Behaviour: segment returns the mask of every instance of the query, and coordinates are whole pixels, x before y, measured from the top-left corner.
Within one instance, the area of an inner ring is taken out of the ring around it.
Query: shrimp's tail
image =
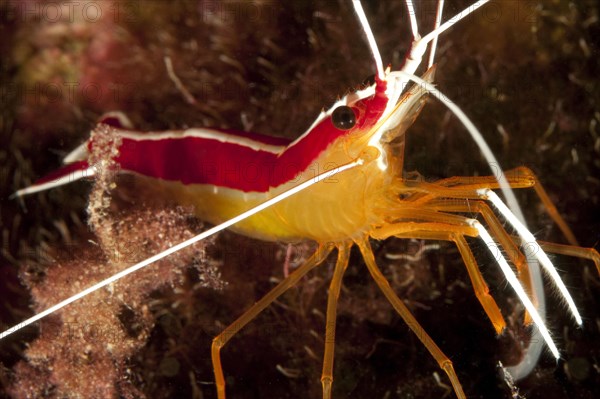
[[[12,194],[10,198],[20,198],[24,196],[44,191],[83,179],[93,177],[96,173],[96,167],[89,162],[89,156],[90,140],[87,140],[72,151],[63,160],[64,166],[35,181],[31,186],[21,189]],[[127,129],[132,129],[132,124],[124,113],[117,111],[113,111],[103,115],[98,122],[100,124],[105,124],[113,127]]]
[[[90,167],[87,160],[82,160],[68,164],[53,172],[37,180],[33,185],[19,190],[12,194],[11,198],[16,198],[31,194],[48,190],[57,187],[68,184],[87,177],[93,177],[95,168]]]

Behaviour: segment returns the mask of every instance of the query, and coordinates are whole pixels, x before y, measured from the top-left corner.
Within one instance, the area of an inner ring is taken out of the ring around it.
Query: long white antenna
[[[403,67],[402,70],[407,73],[414,74],[419,66],[426,51],[428,43],[436,38],[456,23],[470,14],[488,2],[490,0],[481,0],[468,7],[423,37],[413,41],[412,47]]]
[[[480,0],[468,7],[451,18],[436,29],[424,36],[421,40],[425,45],[435,38],[465,17],[469,15],[475,11],[482,6],[489,2],[489,0]]]
[[[444,4],[444,0],[438,0],[438,4],[436,14],[436,18],[434,26],[434,31],[440,27]],[[436,49],[437,49],[437,44],[439,36],[435,36],[433,40],[432,40],[428,64],[428,69],[432,67],[434,62]]]
[[[370,26],[367,19],[363,8],[360,0],[353,0],[354,9],[360,22],[364,32],[367,37],[368,42],[376,64],[377,71],[377,75],[380,80],[385,80],[385,74],[382,59],[376,42]]]
[[[274,197],[255,207],[223,223],[205,231],[195,236],[126,269],[74,295],[49,308],[16,325],[1,333],[0,334],[0,340],[29,325],[92,293],[108,285],[113,283],[126,276],[174,253],[215,234],[295,194],[321,181],[344,171],[355,167],[364,163],[364,159],[358,159],[327,172],[325,172]]]
[[[411,27],[413,38],[415,41],[419,39],[420,39],[420,37],[416,15],[412,0],[406,0],[406,4],[408,12]]]
[[[545,252],[537,242],[533,235],[515,216],[509,209],[493,191],[489,189],[481,189],[476,192],[481,198],[489,200],[494,206],[516,230],[524,245],[535,245],[535,250],[534,255],[549,275],[567,303],[573,316],[578,324],[582,325],[583,321],[573,300],[563,281]]]
[[[531,316],[533,320],[547,344],[556,359],[561,358],[558,349],[554,343],[546,326],[540,315],[528,296],[506,260],[499,249],[498,245],[494,241],[485,228],[478,221],[473,219],[471,225],[477,229],[480,237],[484,242],[496,260],[510,285],[514,289],[524,306]]]

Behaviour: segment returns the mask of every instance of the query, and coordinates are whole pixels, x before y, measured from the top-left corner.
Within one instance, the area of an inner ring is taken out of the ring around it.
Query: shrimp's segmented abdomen
[[[385,183],[387,176],[372,163],[342,173],[312,186],[308,189],[236,224],[232,229],[244,235],[263,240],[290,242],[309,239],[319,242],[341,242],[361,235],[370,230],[374,224],[379,224],[382,217],[372,210],[391,194]],[[265,193],[252,192],[246,193],[236,190],[208,185],[184,185],[178,182],[155,181],[164,193],[182,204],[193,205],[198,217],[215,224],[228,220],[302,182],[313,178],[323,171],[315,165],[324,165],[324,162],[317,162],[306,170],[293,181],[272,189]],[[330,165],[341,164],[342,160],[334,163],[329,162]]]

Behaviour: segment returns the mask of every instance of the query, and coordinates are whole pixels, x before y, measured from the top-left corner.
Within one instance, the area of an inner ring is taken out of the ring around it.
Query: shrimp
[[[404,154],[392,150],[404,147],[404,133],[422,107],[425,92],[432,90],[427,82],[432,73],[397,101],[388,100],[395,95],[386,93],[390,82],[403,88],[407,76],[384,70],[379,66],[375,85],[358,92],[355,97],[348,96],[317,120],[304,136],[291,143],[264,143],[280,160],[297,149],[302,155],[322,144],[318,140],[323,140],[328,148],[299,169],[311,174],[288,174],[272,177],[263,185],[269,189],[262,191],[254,184],[249,191],[264,192],[268,195],[245,195],[243,203],[216,182],[208,182],[209,189],[198,188],[192,192],[178,183],[172,184],[168,176],[160,176],[165,188],[184,203],[192,203],[201,218],[214,223],[219,223],[232,217],[313,177],[315,169],[348,164],[356,159],[362,160],[357,167],[337,174],[331,184],[316,185],[243,221],[234,227],[240,233],[264,240],[293,241],[310,238],[320,244],[320,249],[299,268],[214,340],[212,354],[219,396],[224,397],[225,382],[221,365],[220,349],[233,335],[278,296],[314,267],[323,262],[333,247],[338,250],[338,258],[329,291],[326,319],[326,335],[322,379],[324,397],[329,397],[332,384],[333,359],[337,298],[341,289],[342,276],[349,262],[349,251],[352,246],[358,246],[370,273],[389,301],[446,372],[458,397],[465,397],[451,362],[432,341],[386,281],[375,262],[368,237],[381,240],[391,237],[449,241],[455,242],[466,265],[479,299],[497,333],[504,329],[504,318],[487,290],[465,237],[487,237],[482,224],[463,213],[481,214],[490,228],[493,238],[484,239],[486,243],[500,241],[516,264],[525,267],[522,252],[515,248],[518,241],[507,234],[485,201],[489,200],[500,209],[504,218],[510,215],[490,190],[500,187],[494,177],[452,178],[431,182],[403,177],[401,173]],[[140,163],[131,149],[150,142],[123,128],[116,128],[117,136],[121,138],[119,163],[123,169],[157,177],[154,172],[135,170],[134,165]],[[532,187],[537,180],[528,169],[517,169],[513,174],[505,173],[514,188]],[[83,157],[86,147],[70,156],[79,162],[76,166],[89,168]],[[188,131],[183,136],[200,139],[217,133]],[[535,184],[545,206],[553,209],[539,185]],[[568,247],[571,253],[581,256],[594,253]],[[566,247],[548,245],[549,250],[566,252]],[[537,312],[531,303],[527,310],[532,318]],[[238,137],[219,136],[220,141],[234,140]],[[156,142],[168,140],[169,136],[157,135]],[[557,214],[550,212],[558,224],[564,225]],[[524,233],[522,238],[533,244],[532,238]],[[289,164],[297,164],[302,159],[294,157]],[[279,171],[286,171],[286,164],[280,163]],[[340,197],[348,202],[340,208]],[[518,221],[511,221],[512,226],[520,226]],[[527,304],[527,296],[520,299]]]

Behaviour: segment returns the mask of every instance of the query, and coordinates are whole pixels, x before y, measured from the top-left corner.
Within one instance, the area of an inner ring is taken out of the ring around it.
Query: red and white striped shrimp
[[[405,94],[402,90],[420,64],[420,56],[413,52],[415,67],[407,63],[401,72],[385,71],[379,61],[375,84],[344,97],[328,111],[321,114],[305,134],[292,142],[230,130],[198,129],[141,134],[126,128],[127,122],[113,120],[98,127],[90,141],[67,157],[71,164],[46,180],[20,192],[26,194],[74,180],[73,176],[83,177],[96,172],[87,160],[88,154],[96,151],[94,138],[109,134],[118,153],[114,159],[120,170],[150,177],[181,203],[193,205],[199,217],[214,224],[222,223],[319,175],[322,171],[345,165],[354,165],[333,177],[331,181],[318,183],[232,226],[237,232],[257,239],[290,242],[309,239],[321,244],[318,252],[236,321],[214,340],[212,353],[219,397],[225,397],[225,382],[220,361],[220,348],[242,327],[310,270],[324,261],[333,248],[338,249],[338,259],[330,289],[326,320],[326,339],[322,378],[323,397],[329,397],[332,384],[333,356],[337,299],[343,274],[348,264],[350,248],[355,244],[359,247],[370,273],[387,298],[448,375],[458,397],[465,397],[451,362],[427,335],[407,308],[390,287],[375,263],[369,238],[381,240],[391,237],[454,241],[465,263],[480,302],[498,334],[505,328],[504,318],[487,290],[465,237],[480,237],[493,248],[498,241],[509,254],[509,258],[521,271],[526,269],[523,254],[517,249],[518,240],[508,235],[485,201],[490,201],[515,229],[522,229],[521,239],[531,243],[535,241],[490,190],[500,187],[495,177],[462,178],[454,177],[431,183],[401,177],[401,169],[404,153],[392,152],[392,141],[403,142],[405,132],[421,109],[425,93],[434,90],[425,80]],[[530,171],[522,168],[507,174],[511,187],[522,188],[534,186],[555,220],[572,237]],[[523,292],[522,300],[556,356],[558,352],[533,304]],[[598,259],[596,251],[547,244],[549,250]],[[509,281],[518,290],[520,286],[501,255],[499,261]],[[482,215],[491,232],[490,238],[482,224],[464,214],[473,212]],[[571,300],[571,308],[580,323],[580,318]],[[522,274],[522,283],[527,286],[529,280]]]

